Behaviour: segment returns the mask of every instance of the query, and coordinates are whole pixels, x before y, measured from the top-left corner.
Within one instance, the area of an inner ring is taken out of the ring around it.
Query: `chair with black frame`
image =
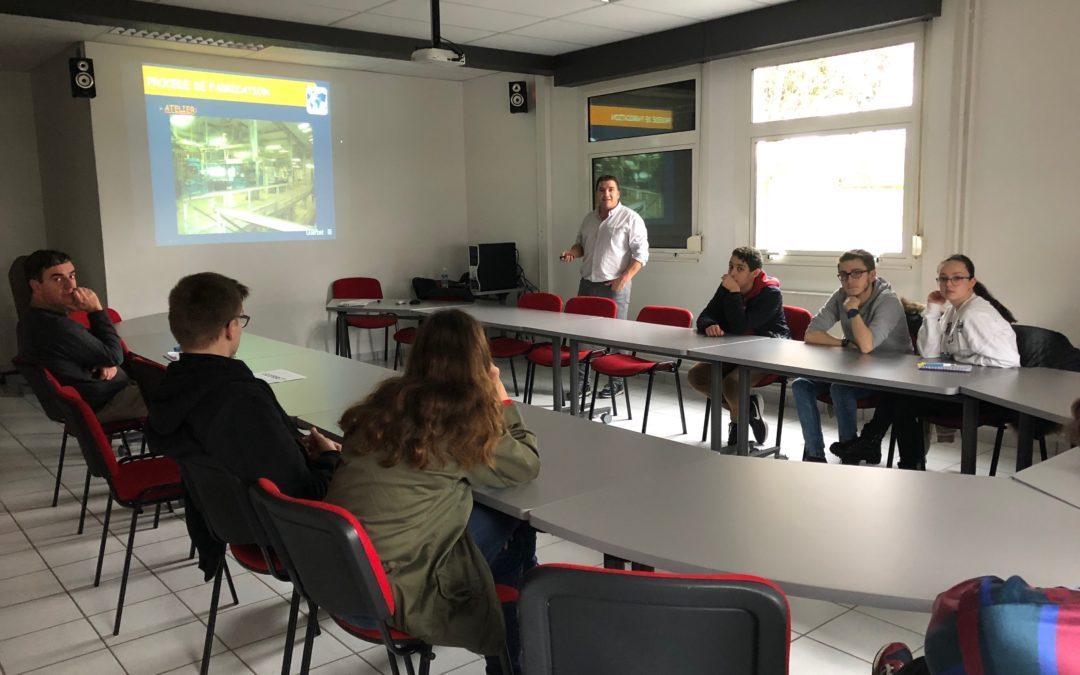
[[[331,298],[336,299],[369,299],[380,300],[384,297],[381,285],[378,279],[366,277],[351,277],[336,279],[331,286]],[[346,316],[346,323],[349,328],[355,328],[367,330],[384,329],[384,362],[389,361],[389,328],[397,324],[397,318],[390,315],[379,315],[375,316]],[[340,344],[336,353],[349,353],[341,350]],[[346,330],[345,339],[350,339]]]
[[[617,312],[617,307],[614,301],[609,298],[590,296],[576,296],[567,300],[564,309],[564,313],[615,319]],[[537,366],[552,367],[554,362],[554,346],[550,343],[536,345],[527,355],[528,365],[526,374],[525,395],[525,402],[531,404]],[[588,382],[589,362],[592,357],[604,354],[606,349],[578,349],[578,359],[582,372],[581,376],[583,384]],[[570,359],[569,347],[560,345],[561,367],[569,367]],[[583,410],[585,403],[586,387],[582,386],[580,405]],[[577,373],[572,373],[570,377],[578,377]]]
[[[222,576],[226,577],[235,605],[238,601],[224,553],[224,544],[228,546],[238,564],[251,572],[271,576],[280,581],[291,581],[287,570],[271,546],[267,535],[251,503],[247,486],[211,457],[191,456],[179,463],[185,486],[214,538],[222,544],[222,558],[214,577],[201,669],[203,675],[208,672],[220,595]],[[281,675],[289,675],[300,600],[299,589],[294,586],[291,601]]]
[[[118,461],[109,440],[91,409],[72,387],[62,387],[58,390],[59,400],[69,431],[77,440],[87,465],[88,474],[105,478],[109,491],[94,581],[94,587],[99,586],[113,502],[132,509],[113,635],[119,634],[138,516],[146,506],[156,506],[153,526],[157,526],[161,506],[185,496],[179,469],[173,461],[165,457],[151,454],[124,457]]]
[[[301,672],[306,674],[311,658],[312,643],[319,608],[324,609],[343,630],[360,639],[385,646],[393,674],[400,675],[396,657],[402,657],[409,675],[427,675],[433,655],[431,645],[389,625],[395,606],[394,596],[377,552],[361,524],[349,511],[332,504],[290,497],[280,492],[274,483],[264,478],[250,489],[252,501],[274,548],[308,602],[308,622]],[[343,616],[369,616],[376,628],[361,627],[343,620]],[[517,601],[517,590],[498,586],[503,602]],[[503,670],[509,675],[508,655],[503,655]],[[412,655],[418,656],[419,668],[414,670]]]
[[[682,575],[606,569],[559,564],[538,566],[527,574],[519,601],[524,671],[530,675],[553,675],[557,673],[589,673],[593,675],[653,675],[657,673],[748,675],[786,675],[789,661],[790,612],[784,592],[767,580],[747,575]]]
[[[674,372],[683,434],[687,432],[680,374],[681,358],[674,361],[653,361],[636,356],[636,352],[631,354],[613,353],[594,358],[589,362],[594,373],[589,418],[593,418],[600,375],[606,375],[609,379],[609,389],[612,393],[613,404],[616,397],[613,378],[622,378],[628,417],[631,413],[628,378],[647,373],[649,377],[641,433],[646,433],[654,379],[656,372]],[[657,324],[689,329],[693,326],[693,313],[686,309],[675,307],[650,305],[642,308],[635,319],[639,322]]]
[[[519,391],[514,362],[515,357],[526,355],[533,349],[535,343],[531,340],[520,337],[498,336],[489,339],[489,349],[493,359],[508,359],[510,366],[515,397],[519,395]],[[561,312],[563,304],[562,298],[555,294],[540,292],[530,292],[520,296],[517,303],[518,308],[555,312]]]
[[[778,408],[778,415],[774,447],[755,450],[754,455],[780,454],[782,431],[786,405],[786,397],[788,380],[787,376],[776,374],[768,374],[756,383],[752,384],[752,388],[761,388],[780,382],[780,392]],[[806,331],[812,319],[812,315],[808,310],[795,306],[783,305],[783,309],[791,340],[804,341]],[[710,397],[706,402],[704,422],[701,442],[707,441],[708,437],[712,401]]]

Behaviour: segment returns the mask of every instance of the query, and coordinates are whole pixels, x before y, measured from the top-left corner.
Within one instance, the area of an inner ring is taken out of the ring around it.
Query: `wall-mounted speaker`
[[[528,98],[527,83],[524,81],[511,81],[509,84],[509,104],[511,113],[528,113]]]
[[[73,97],[77,97],[92,98],[96,96],[96,85],[92,59],[77,57],[69,59],[69,67],[71,79],[71,87]]]

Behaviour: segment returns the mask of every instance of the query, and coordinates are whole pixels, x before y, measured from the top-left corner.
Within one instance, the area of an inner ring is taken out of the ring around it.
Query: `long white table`
[[[1014,474],[1013,479],[1080,509],[1080,448],[1073,448],[1057,456]]]

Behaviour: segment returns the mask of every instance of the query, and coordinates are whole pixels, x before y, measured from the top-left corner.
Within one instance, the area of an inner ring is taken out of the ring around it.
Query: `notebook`
[[[935,362],[919,361],[916,366],[921,370],[926,370],[952,372],[960,372],[967,373],[972,371],[973,366],[968,364],[963,364],[952,362]]]

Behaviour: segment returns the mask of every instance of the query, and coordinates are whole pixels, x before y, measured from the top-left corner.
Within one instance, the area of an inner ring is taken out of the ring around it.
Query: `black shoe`
[[[848,447],[846,452],[842,457],[844,463],[857,464],[862,461],[869,465],[876,465],[881,463],[881,446],[883,438],[879,436],[861,436],[854,440]]]
[[[624,390],[622,383],[618,381],[615,381],[613,386],[610,384],[600,390],[597,395],[600,398],[609,398],[620,395]]]
[[[803,462],[820,463],[828,463],[826,458],[823,456],[813,456],[804,454],[802,460]]]
[[[729,423],[728,427],[727,446],[733,448],[737,446],[737,423]]]
[[[755,394],[750,397],[750,413],[749,426],[758,445],[765,443],[768,436],[769,427],[762,414],[763,404],[763,400],[760,394]]]
[[[835,442],[830,445],[830,452],[838,457],[842,460],[847,457],[858,438],[855,438],[848,441],[841,441]]]

